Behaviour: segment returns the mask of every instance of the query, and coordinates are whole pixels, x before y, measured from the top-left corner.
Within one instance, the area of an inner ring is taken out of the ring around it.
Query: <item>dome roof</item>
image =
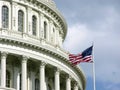
[[[38,1],[42,1],[54,7],[56,7],[56,5],[54,1],[52,0],[40,0]]]

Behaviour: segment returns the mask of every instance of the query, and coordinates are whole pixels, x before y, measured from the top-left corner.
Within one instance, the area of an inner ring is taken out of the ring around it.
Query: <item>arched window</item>
[[[37,20],[36,16],[33,15],[32,18],[32,35],[35,35],[36,37],[36,32],[37,24]]]
[[[24,12],[21,10],[19,10],[18,13],[18,31],[23,32],[24,22]]]
[[[39,79],[35,79],[35,90],[39,90],[40,88],[39,83]]]
[[[10,87],[10,78],[11,76],[9,71],[7,69],[6,74],[6,87]]]
[[[47,36],[47,24],[48,23],[44,22],[44,37],[46,40]]]
[[[2,6],[2,27],[4,28],[8,28],[9,18],[9,11],[7,6]]]

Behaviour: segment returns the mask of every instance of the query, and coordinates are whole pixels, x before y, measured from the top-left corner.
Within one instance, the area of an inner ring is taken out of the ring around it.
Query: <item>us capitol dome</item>
[[[80,67],[77,66],[73,67],[69,61],[68,56],[68,52],[63,49],[62,45],[66,36],[67,30],[67,25],[65,20],[58,10],[53,0],[0,0],[0,58],[0,90],[85,90],[86,85],[86,81],[85,76]]]

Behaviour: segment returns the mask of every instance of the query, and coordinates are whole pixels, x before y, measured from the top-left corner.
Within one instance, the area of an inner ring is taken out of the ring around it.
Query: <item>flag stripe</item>
[[[74,65],[76,65],[82,62],[87,62],[92,63],[93,62],[92,59],[92,50],[93,46],[92,46],[88,48],[81,53],[76,55],[74,54],[69,54],[69,58],[70,62]]]

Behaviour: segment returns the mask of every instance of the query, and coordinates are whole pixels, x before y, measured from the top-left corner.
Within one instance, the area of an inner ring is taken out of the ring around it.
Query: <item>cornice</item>
[[[34,43],[30,42],[27,40],[19,39],[15,39],[10,37],[4,36],[1,35],[0,38],[0,43],[10,44],[14,45],[12,44],[25,47],[30,48],[37,50],[39,50],[52,55],[55,57],[59,58],[62,62],[67,63],[65,64],[72,68],[74,69],[72,70],[74,70],[78,73],[78,77],[80,74],[80,79],[82,79],[83,85],[84,90],[86,86],[85,87],[86,83],[86,81],[85,76],[82,70],[77,66],[73,66],[69,61],[68,55],[66,52],[66,55],[61,54],[60,52],[56,50],[57,49],[52,50],[48,47],[46,47],[43,45],[35,45]]]
[[[2,35],[0,37],[0,42],[3,42],[9,44],[7,43],[12,44],[14,44],[15,45],[27,47],[39,50],[46,52],[44,53],[52,54],[53,56],[57,56],[56,57],[66,61],[67,59],[68,61],[67,53],[64,51],[63,50],[61,51],[65,53],[64,54],[64,56],[62,52],[61,54],[60,52],[61,50],[59,51],[55,48],[51,48],[51,47],[44,44],[42,46],[42,42],[40,43],[39,44],[34,42],[34,43],[30,41],[24,39],[16,38],[18,39],[10,37]]]

